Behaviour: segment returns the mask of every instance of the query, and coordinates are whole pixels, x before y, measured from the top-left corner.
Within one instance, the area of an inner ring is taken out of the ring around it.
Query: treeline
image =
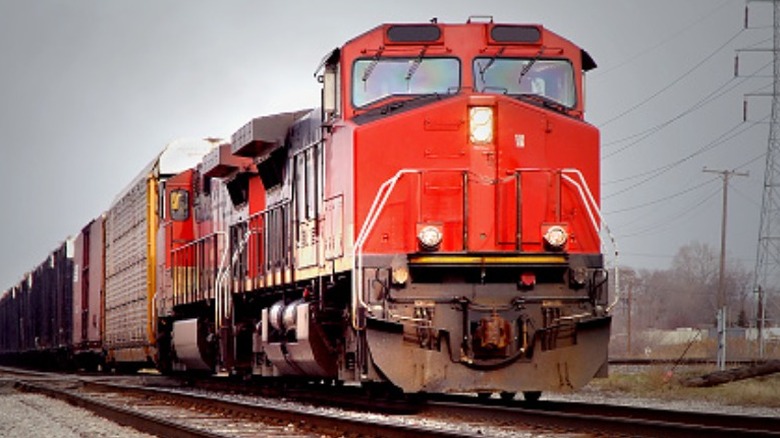
[[[630,309],[632,332],[647,329],[673,329],[681,327],[709,327],[715,325],[719,279],[719,251],[707,244],[694,242],[680,248],[674,258],[670,268],[665,270],[648,270],[623,267],[620,274],[620,300],[614,311],[613,331],[625,331]],[[738,261],[731,261],[727,259],[724,281],[725,285],[725,297],[728,309],[728,327],[755,327],[758,297],[754,292],[754,273]],[[774,294],[767,294],[766,318],[772,321],[778,307]]]

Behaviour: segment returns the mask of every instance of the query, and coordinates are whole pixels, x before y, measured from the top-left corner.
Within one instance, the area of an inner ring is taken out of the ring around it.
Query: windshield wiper
[[[417,57],[409,68],[405,77],[405,79],[408,83],[412,78],[414,74],[415,74],[421,63],[428,47],[429,46],[424,46],[420,53],[419,53]],[[408,89],[408,84],[407,87]]]
[[[534,58],[527,63],[523,68],[518,79],[518,85],[520,85],[524,77],[530,70],[535,63],[539,60],[545,49],[543,45]]]
[[[379,61],[380,57],[384,50],[384,46],[380,46],[370,65],[366,68],[361,79],[365,83],[372,73]]]
[[[484,78],[484,74],[493,64],[497,58],[499,56],[504,52],[505,48],[503,45],[488,61],[485,66],[480,66],[479,73],[481,82],[484,84],[485,82]]]

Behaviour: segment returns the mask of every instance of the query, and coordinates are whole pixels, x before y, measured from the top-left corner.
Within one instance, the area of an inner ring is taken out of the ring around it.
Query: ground
[[[706,374],[715,370],[713,366],[690,366],[657,365],[653,366],[633,367],[622,366],[613,367],[608,378],[595,380],[587,386],[589,390],[605,393],[623,394],[628,396],[666,400],[683,400],[712,402],[727,405],[753,407],[780,408],[780,373],[733,382],[709,388],[691,388],[683,386],[680,382],[686,378]]]

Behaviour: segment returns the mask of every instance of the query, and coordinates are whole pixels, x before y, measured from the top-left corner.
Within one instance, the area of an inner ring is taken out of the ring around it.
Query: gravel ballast
[[[28,438],[32,437],[63,438],[97,438],[101,437],[124,438],[146,438],[151,436],[117,424],[97,416],[85,410],[42,395],[18,392],[9,386],[0,384],[0,436],[7,438]]]

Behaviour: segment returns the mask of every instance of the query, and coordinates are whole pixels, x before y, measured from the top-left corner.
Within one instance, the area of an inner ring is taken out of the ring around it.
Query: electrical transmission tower
[[[763,357],[764,353],[764,329],[766,322],[765,312],[767,297],[777,297],[780,290],[780,55],[780,0],[771,0],[773,11],[773,45],[771,51],[773,59],[773,81],[769,136],[767,150],[757,253],[754,290],[759,294],[759,309],[757,317],[757,325],[759,333],[759,355]]]

